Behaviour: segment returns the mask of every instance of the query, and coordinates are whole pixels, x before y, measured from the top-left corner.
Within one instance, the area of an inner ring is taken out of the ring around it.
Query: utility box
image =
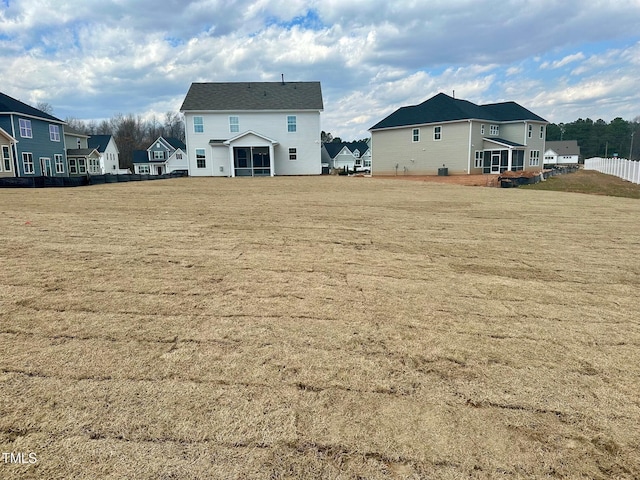
[[[438,176],[448,176],[448,168],[446,167],[441,167],[443,168],[438,168]]]

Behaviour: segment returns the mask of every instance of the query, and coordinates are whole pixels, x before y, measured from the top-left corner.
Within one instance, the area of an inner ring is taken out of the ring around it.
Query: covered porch
[[[231,176],[275,176],[274,161],[274,149],[278,142],[258,133],[251,131],[247,131],[224,142],[228,146],[229,152],[229,160]]]
[[[483,138],[483,174],[499,174],[508,171],[519,171],[524,170],[524,162],[526,146],[506,140],[497,138]]]

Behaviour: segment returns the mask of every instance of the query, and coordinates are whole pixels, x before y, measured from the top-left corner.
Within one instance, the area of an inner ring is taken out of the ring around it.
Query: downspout
[[[468,159],[467,174],[470,174],[471,166],[471,156],[472,150],[471,152],[472,146],[472,120],[470,119],[468,120],[469,124],[469,128],[468,145]]]

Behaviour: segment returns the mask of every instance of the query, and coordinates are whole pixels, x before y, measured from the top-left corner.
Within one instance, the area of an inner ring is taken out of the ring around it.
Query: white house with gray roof
[[[580,152],[580,148],[576,140],[569,140],[565,141],[546,141],[546,149],[544,155],[544,165],[574,165],[579,163]]]
[[[321,174],[320,114],[323,109],[323,103],[320,82],[272,82],[192,83],[180,110],[185,117],[186,144],[190,176],[247,176],[310,175]]]

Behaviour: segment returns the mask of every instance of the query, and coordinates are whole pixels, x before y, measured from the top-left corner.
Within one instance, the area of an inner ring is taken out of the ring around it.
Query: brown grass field
[[[38,456],[35,464],[0,463],[0,478],[87,479],[283,479],[640,478],[640,200],[524,189],[481,188],[387,179],[334,177],[277,178],[177,179],[60,189],[2,189],[0,197],[0,450]]]

